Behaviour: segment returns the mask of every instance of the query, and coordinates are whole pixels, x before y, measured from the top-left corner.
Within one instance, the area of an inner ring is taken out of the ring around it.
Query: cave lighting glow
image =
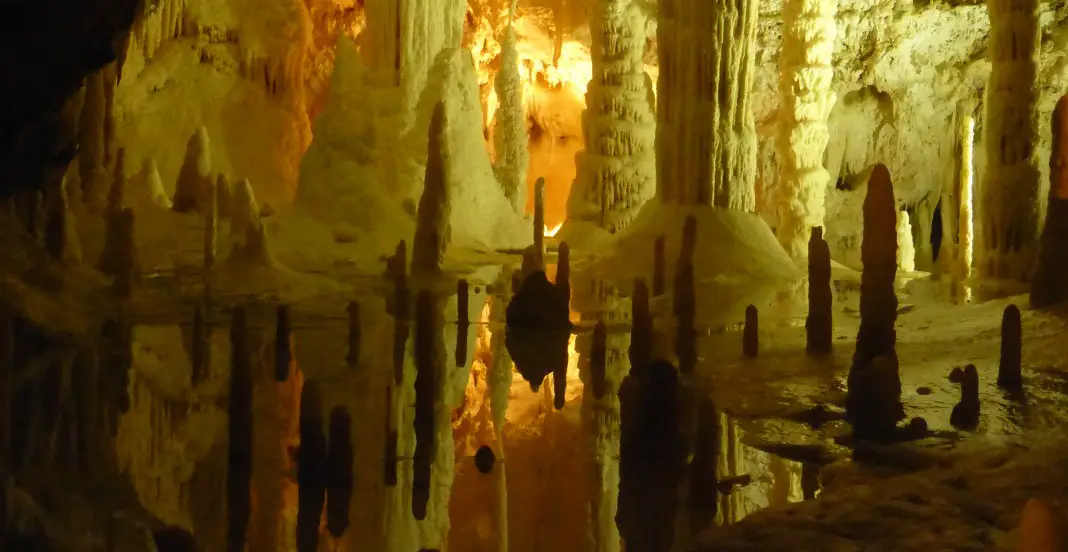
[[[544,237],[555,237],[561,228],[563,224],[562,222],[551,227],[547,225],[544,226]]]

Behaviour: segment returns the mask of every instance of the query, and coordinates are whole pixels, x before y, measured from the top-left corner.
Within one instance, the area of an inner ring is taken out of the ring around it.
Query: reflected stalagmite
[[[950,375],[950,381],[959,384],[961,389],[961,399],[954,407],[951,414],[951,425],[956,428],[966,430],[972,430],[978,426],[980,417],[979,384],[979,376],[975,365],[969,364],[963,369],[955,368]]]
[[[505,342],[509,353],[521,375],[529,382],[532,390],[538,390],[548,373],[566,373],[567,359],[567,349],[571,328],[568,306],[556,286],[547,279],[545,272],[539,270],[532,273],[524,281],[506,308]],[[563,382],[556,382],[557,386],[567,383],[565,377]]]
[[[1002,388],[1011,391],[1018,391],[1022,389],[1021,361],[1022,357],[1022,331],[1021,314],[1019,308],[1014,305],[1010,304],[1004,310],[1002,319],[1000,357],[997,385]]]
[[[203,194],[212,178],[212,167],[209,137],[204,127],[199,127],[189,139],[183,163],[180,170],[174,194],[172,198],[173,210],[177,212],[191,212],[199,209]]]
[[[425,519],[431,494],[432,464],[437,455],[437,439],[435,415],[437,395],[443,366],[438,366],[438,359],[436,342],[440,332],[436,325],[435,301],[430,291],[424,290],[418,294],[416,303],[415,340],[414,348],[416,364],[414,433],[417,441],[413,458],[412,502],[412,512],[417,520]]]
[[[697,425],[693,440],[689,493],[690,527],[691,533],[695,534],[715,524],[718,509],[719,495],[718,491],[719,481],[717,474],[719,467],[719,428],[720,416],[711,399],[703,396],[694,397],[696,404]]]
[[[218,206],[216,192],[216,185],[209,180],[206,185],[209,191],[204,199],[205,208],[203,214],[205,223],[203,253],[204,271],[208,271],[215,266],[217,246]]]
[[[649,301],[649,291],[643,279],[636,279],[632,301],[632,333],[628,355],[632,372],[636,367],[645,365],[652,359],[654,338],[653,329],[653,323]]]
[[[592,347],[590,353],[591,380],[593,393],[595,398],[602,399],[606,391],[607,338],[607,334],[606,327],[603,321],[598,321],[594,327]]]
[[[560,242],[558,249],[558,259],[555,285],[559,293],[562,297],[562,302],[567,305],[570,305],[571,289],[570,248],[566,242]]]
[[[862,249],[863,270],[861,280],[860,315],[861,321],[848,380],[847,413],[858,437],[880,438],[880,432],[888,429],[887,420],[899,420],[904,416],[900,400],[901,388],[895,349],[896,334],[895,325],[898,304],[894,287],[897,268],[897,212],[889,173],[884,165],[878,164],[870,177],[863,208],[864,218]],[[866,374],[873,366],[873,358],[883,358],[878,374]],[[891,410],[884,412],[877,405],[882,405]]]
[[[665,248],[665,237],[662,235],[656,238],[654,249],[654,260],[653,285],[652,293],[655,298],[661,296],[665,293],[666,287],[665,273],[666,269]]]
[[[743,355],[750,357],[757,357],[759,352],[759,330],[758,309],[753,305],[748,305],[745,312],[745,320],[743,334]]]
[[[407,251],[406,242],[402,240],[398,244],[395,254],[389,261],[389,271],[394,280],[393,313],[395,322],[392,360],[393,364],[394,384],[398,386],[403,382],[403,367],[410,330],[411,294],[408,282],[407,269]]]
[[[450,219],[451,210],[450,197],[446,180],[446,160],[442,141],[446,123],[444,103],[438,103],[435,108],[429,129],[428,152],[423,191],[418,204],[416,229],[413,245],[411,270],[414,275],[431,275],[440,273],[445,252],[451,240]]]
[[[327,468],[327,445],[322,414],[322,402],[318,385],[313,381],[305,381],[302,389],[300,403],[300,444],[297,461],[298,507],[296,526],[296,548],[298,552],[317,552],[319,543],[319,530],[326,498]]]
[[[1051,123],[1052,133],[1052,143],[1049,165],[1050,183],[1045,221],[1041,237],[1037,268],[1031,284],[1030,299],[1032,307],[1039,308],[1059,303],[1068,298],[1068,224],[1068,94],[1059,100],[1053,114]]]
[[[811,355],[828,354],[832,349],[832,301],[830,255],[828,244],[823,238],[823,227],[813,227],[808,246],[808,306],[809,310],[806,320],[806,352]]]
[[[455,365],[461,368],[466,366],[467,358],[467,347],[469,327],[470,323],[469,316],[469,285],[467,280],[461,279],[457,285],[457,334],[455,352]]]
[[[227,552],[244,552],[247,532],[251,514],[251,486],[253,455],[253,419],[252,415],[253,397],[252,388],[253,384],[246,311],[244,307],[236,307],[232,313],[230,340],[231,346],[231,366],[229,408],[229,446],[227,480],[227,499],[228,517]]]
[[[290,364],[292,360],[291,343],[290,310],[288,305],[278,305],[276,308],[276,330],[275,334],[274,375],[277,382],[284,382],[288,379]]]
[[[696,340],[696,296],[693,257],[696,245],[696,219],[692,216],[688,216],[684,224],[682,244],[677,264],[674,286],[673,313],[677,319],[677,329],[675,347],[681,373],[691,373],[697,364]]]
[[[346,362],[351,369],[359,365],[361,349],[361,332],[359,303],[355,301],[351,301],[347,307],[347,311],[349,323],[348,330],[348,352],[346,358]]]
[[[347,409],[338,405],[331,412],[329,430],[329,445],[326,466],[326,509],[327,529],[334,538],[340,538],[348,528],[350,499],[353,491],[353,474],[354,452],[351,436],[352,430],[352,419]]]
[[[207,375],[205,372],[205,357],[209,354],[204,325],[204,318],[203,309],[198,306],[194,311],[192,327],[191,366],[192,364],[191,379],[191,385],[195,387],[205,380]]]

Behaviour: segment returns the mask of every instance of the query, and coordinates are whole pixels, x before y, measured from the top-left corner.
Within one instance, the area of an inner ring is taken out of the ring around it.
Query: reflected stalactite
[[[693,372],[697,362],[696,341],[696,297],[693,258],[696,245],[697,220],[691,215],[685,221],[681,248],[677,264],[674,286],[673,313],[677,320],[677,330],[675,347],[681,373],[686,374]]]
[[[277,382],[285,382],[289,376],[289,370],[292,359],[292,332],[290,326],[290,309],[288,305],[278,305],[276,308],[276,321],[274,365],[274,376]]]
[[[236,307],[232,315],[230,340],[231,344],[231,365],[229,411],[229,446],[227,480],[228,529],[227,534],[227,552],[244,552],[251,511],[251,482],[253,466],[253,420],[252,409],[253,403],[251,366],[246,311],[244,307]]]
[[[538,391],[549,372],[554,374],[555,397],[554,402],[557,409],[562,409],[566,387],[566,374],[568,359],[568,347],[571,331],[567,298],[556,285],[549,282],[544,271],[539,270],[532,273],[524,280],[520,288],[506,308],[506,346],[520,373],[530,384],[532,390]]]
[[[691,447],[692,455],[689,478],[689,529],[692,536],[713,525],[718,514],[719,488],[718,468],[720,440],[718,434],[719,414],[710,398],[703,396],[696,398],[697,427]]]
[[[425,520],[431,495],[432,466],[437,454],[436,404],[439,398],[439,388],[443,369],[437,363],[437,342],[440,335],[440,328],[435,322],[439,317],[435,312],[435,303],[432,293],[426,289],[418,294],[416,303],[415,352],[416,365],[415,392],[415,413],[413,425],[416,441],[413,463],[412,494],[411,501],[413,514],[417,520]]]
[[[353,491],[353,475],[354,453],[352,438],[352,417],[345,407],[339,406],[332,409],[330,417],[328,454],[325,468],[327,481],[326,507],[327,529],[333,537],[338,538],[343,536],[348,527],[350,502]]]
[[[313,381],[305,381],[301,394],[300,415],[300,445],[297,462],[298,502],[298,510],[296,528],[296,547],[298,552],[316,552],[319,546],[320,526],[326,499],[327,468],[327,445],[322,414],[322,399],[318,384]]]
[[[395,324],[393,347],[393,363],[394,385],[398,386],[402,385],[404,374],[404,362],[410,330],[411,296],[407,272],[407,249],[406,242],[402,240],[398,244],[394,256],[389,259],[388,266],[389,274],[393,277],[395,287],[392,305]]]
[[[386,405],[385,410],[386,414],[385,419],[385,438],[383,450],[383,480],[386,486],[391,487],[396,487],[398,482],[398,442],[399,438],[398,431],[394,425],[393,421],[395,417],[393,406],[393,391],[392,387],[387,386],[385,391]]]

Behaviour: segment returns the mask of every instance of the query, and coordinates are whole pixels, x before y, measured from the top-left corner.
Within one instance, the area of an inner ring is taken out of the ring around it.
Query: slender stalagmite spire
[[[829,138],[827,119],[836,100],[832,87],[833,72],[832,59],[836,34],[837,0],[787,0],[782,4],[783,36],[780,63],[779,95],[780,99],[778,139],[780,166],[779,224],[777,236],[789,255],[796,259],[806,256],[810,228],[823,225],[825,213],[824,196],[829,175],[823,166],[823,157]]]
[[[1037,164],[1037,61],[1041,37],[1038,28],[1038,0],[986,0],[991,25],[988,43],[991,71],[987,87],[985,128],[986,166],[979,209],[981,234],[979,266],[982,273],[989,277],[1026,279],[1031,276],[1038,241],[1039,211],[1039,172]]]
[[[505,195],[511,203],[516,213],[523,214],[526,203],[526,181],[529,158],[525,111],[523,107],[522,84],[520,79],[518,55],[516,48],[516,36],[513,28],[510,23],[504,31],[504,37],[501,43],[501,66],[494,79],[495,90],[500,103],[495,115],[494,142],[496,157],[493,169]]]
[[[450,240],[450,233],[449,219],[451,210],[450,197],[447,188],[446,177],[445,154],[443,150],[442,137],[446,125],[444,103],[438,103],[435,108],[429,131],[428,154],[423,191],[418,204],[416,233],[413,244],[412,273],[423,275],[438,274],[441,269],[441,263]]]

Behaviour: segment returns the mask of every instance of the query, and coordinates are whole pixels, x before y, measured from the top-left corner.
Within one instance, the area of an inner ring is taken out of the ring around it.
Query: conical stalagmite
[[[231,367],[229,409],[229,446],[226,496],[228,512],[227,552],[245,552],[246,533],[251,515],[251,484],[253,461],[252,374],[246,311],[244,307],[236,307],[232,313],[230,340],[231,344]]]
[[[1022,389],[1021,361],[1022,357],[1022,333],[1021,314],[1019,308],[1011,304],[1004,309],[1002,321],[1000,356],[997,386],[1010,391],[1018,391]]]
[[[745,312],[745,320],[743,334],[743,355],[755,358],[759,353],[759,330],[758,309],[753,305],[748,305]]]
[[[298,552],[317,552],[319,543],[319,530],[326,499],[326,485],[327,445],[322,414],[322,402],[317,383],[309,380],[304,383],[301,394],[299,428],[300,426],[300,444],[297,463],[298,507],[296,526],[296,548]]]
[[[105,228],[105,244],[97,266],[98,270],[109,276],[114,276],[118,273],[120,260],[122,256],[121,249],[124,245],[126,240],[124,234],[123,211],[126,207],[125,196],[125,178],[115,178],[107,195],[107,203],[103,213]],[[119,150],[116,166],[123,166],[123,150]]]
[[[361,348],[361,332],[359,303],[355,301],[351,301],[347,308],[347,312],[349,321],[348,342],[348,353],[346,359],[347,363],[350,368],[355,368],[359,364]]]
[[[215,186],[215,197],[218,218],[230,217],[232,215],[234,208],[235,195],[234,186],[224,174],[220,173],[217,178]]]
[[[1030,302],[1032,307],[1039,308],[1059,303],[1068,299],[1068,238],[1068,95],[1064,95],[1058,102],[1054,111],[1051,123],[1052,133],[1052,143],[1049,166],[1050,182],[1046,215],[1041,237],[1037,268],[1031,283]]]
[[[191,212],[199,209],[205,191],[212,178],[212,169],[209,137],[204,127],[199,127],[189,139],[183,163],[181,167],[172,201],[172,209],[177,212]]]
[[[810,237],[808,248],[808,315],[806,319],[806,353],[812,355],[818,355],[830,353],[832,345],[832,300],[830,254],[828,244],[823,238],[823,227],[813,227]]]
[[[414,345],[416,366],[415,391],[415,413],[413,422],[416,444],[413,460],[413,470],[411,496],[412,513],[418,521],[426,518],[431,492],[431,482],[432,464],[437,455],[436,415],[435,411],[441,371],[439,367],[436,342],[440,334],[436,327],[435,301],[430,291],[424,290],[419,292],[416,302],[415,337]]]
[[[232,187],[233,195],[231,202],[230,236],[238,243],[244,244],[249,231],[249,227],[259,225],[259,208],[249,181],[246,177]]]
[[[160,207],[166,209],[173,209],[173,203],[170,197],[165,190],[155,159],[151,158],[146,158],[143,170],[145,175],[145,188],[151,202]]]
[[[288,305],[277,305],[276,310],[275,359],[275,369],[274,373],[276,381],[280,382],[284,382],[288,379],[290,366],[292,360],[291,343],[290,312]]]
[[[231,220],[231,234],[234,238],[233,246],[228,261],[270,268],[275,268],[279,266],[273,255],[269,243],[266,227],[260,219],[257,204],[249,183],[246,178],[238,188],[240,193],[235,196],[235,213]],[[244,233],[233,234],[239,229],[242,223],[244,227]]]
[[[467,359],[467,346],[469,327],[470,323],[469,316],[469,285],[466,279],[459,279],[457,286],[457,334],[455,350],[455,365],[460,368],[466,367]]]
[[[354,452],[352,444],[352,418],[347,409],[338,405],[331,412],[329,426],[329,440],[326,467],[327,486],[326,509],[327,530],[336,538],[340,538],[348,528],[350,504],[353,488],[353,472]]]
[[[877,432],[887,429],[885,419],[892,418],[899,421],[904,415],[900,402],[900,385],[895,348],[896,335],[895,326],[898,304],[894,287],[897,268],[897,211],[889,173],[884,165],[878,164],[870,177],[863,208],[864,220],[862,248],[863,270],[861,280],[860,314],[861,322],[848,381],[847,412],[856,432],[862,436],[879,438],[881,435],[868,435],[869,430]],[[884,359],[875,378],[862,377],[877,357]],[[877,412],[873,410],[877,404],[885,405],[889,412]],[[876,383],[878,388],[867,385]],[[885,397],[897,397],[893,401]]]
[[[953,408],[950,421],[952,426],[959,429],[968,430],[975,429],[979,422],[980,418],[979,379],[978,371],[974,365],[970,364],[963,369],[955,368],[950,376],[950,381],[959,384],[961,389],[961,399]]]
[[[446,178],[447,171],[443,140],[446,124],[444,103],[438,103],[435,107],[429,130],[428,152],[423,191],[418,203],[416,231],[412,246],[412,274],[438,274],[447,248],[451,240],[450,218],[451,204]]]

